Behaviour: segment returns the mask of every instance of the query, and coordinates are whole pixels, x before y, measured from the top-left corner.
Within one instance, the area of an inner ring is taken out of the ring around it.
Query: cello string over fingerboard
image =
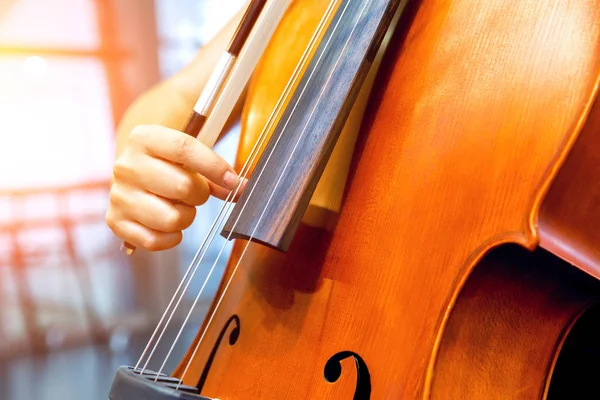
[[[330,52],[321,65],[308,67],[318,69],[307,95],[298,107],[304,111],[290,116],[290,122],[286,129],[286,139],[275,150],[269,159],[271,165],[285,166],[290,153],[294,152],[294,158],[290,162],[294,167],[287,170],[281,179],[284,184],[276,185],[280,178],[280,168],[264,167],[264,177],[259,181],[253,178],[248,183],[247,188],[241,195],[221,234],[226,237],[230,231],[233,238],[253,241],[284,253],[288,250],[328,162],[358,94],[361,90],[384,37],[402,0],[375,0],[370,2],[364,15],[358,20],[360,9],[364,2],[353,4],[332,47],[337,50],[343,46],[349,32],[355,24],[359,24],[351,40],[351,44],[339,65],[335,66],[337,51]],[[298,148],[294,150],[296,139],[303,136],[309,110],[317,100],[317,96],[325,85],[329,85],[323,95],[327,99],[308,122],[309,139],[300,141]],[[260,223],[259,228],[255,229],[258,216],[262,214],[264,205],[271,192],[274,198]],[[268,158],[264,157],[259,160],[256,170],[262,169]],[[283,123],[276,128],[272,136],[282,135]],[[329,83],[325,81],[333,68],[338,68]],[[275,143],[271,140],[264,151],[269,154]],[[257,186],[254,198],[250,199],[248,194]],[[243,208],[245,215],[237,220]],[[284,120],[292,110],[286,110]]]
[[[245,166],[253,164],[263,144],[267,137],[293,88],[300,77],[300,75],[317,43],[317,39],[321,36],[337,4],[337,0],[332,0],[322,18],[309,43],[286,86],[285,90],[276,105],[259,137],[259,139],[252,150],[251,155]],[[157,373],[155,379],[158,379],[175,346],[179,339],[197,303],[221,256],[230,238],[227,238],[211,267],[209,272],[188,313],[162,364]],[[208,245],[210,246],[214,237],[214,232]],[[247,169],[242,176],[246,180]],[[240,187],[236,188],[236,194]],[[187,365],[186,372],[189,366]],[[299,98],[296,103],[297,106]]]
[[[222,292],[216,305],[213,310],[200,339],[196,345],[192,354],[188,361],[181,377],[178,386],[182,384],[193,359],[204,339],[205,335],[215,316],[246,253],[252,241],[252,236],[247,242]],[[322,87],[317,100],[312,109],[303,130],[294,147],[294,150],[303,138],[308,126],[308,122],[318,107],[327,86],[336,70],[336,68],[346,51],[354,32],[359,24],[357,22],[353,27],[344,44],[338,56],[334,66],[326,80],[326,84]],[[283,135],[300,101],[312,78],[312,74],[318,69],[314,68],[306,82],[279,136],[276,140],[270,153],[264,164],[263,168],[255,180],[259,181],[274,151]],[[324,47],[323,51],[320,55],[315,64],[318,66],[323,56],[327,54],[327,50],[349,6],[353,2],[349,0],[346,3]],[[292,151],[275,185],[279,185],[286,169],[289,167],[289,163],[293,155]],[[256,228],[262,219],[273,196],[272,192],[258,220]],[[364,1],[358,20],[359,22],[368,6],[373,0]],[[228,235],[227,240],[229,240],[238,221],[243,213],[243,207],[238,217]],[[247,196],[252,197],[252,190]]]
[[[152,336],[148,342],[135,367],[136,371],[149,349],[174,301],[186,280],[186,284],[169,316],[142,369],[143,374],[165,332],[173,316],[203,260],[206,253],[213,241],[218,227],[234,203],[235,198],[241,187],[242,182],[236,189],[230,192],[193,259],[170,302]],[[324,16],[321,20],[306,49],[293,73],[259,137],[241,171],[240,176],[245,179],[258,154],[274,124],[282,108],[299,78],[301,71],[305,66],[310,55],[315,46],[317,40],[322,33],[326,23],[330,17],[336,2],[332,0]],[[216,261],[209,272],[198,294],[198,299],[202,293],[216,266]]]

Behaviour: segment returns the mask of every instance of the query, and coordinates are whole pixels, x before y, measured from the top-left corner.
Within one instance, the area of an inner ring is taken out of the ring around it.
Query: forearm
[[[158,124],[173,129],[182,130],[202,90],[206,84],[215,66],[222,54],[234,32],[243,14],[245,7],[243,7],[220,32],[208,44],[201,48],[192,62],[182,70],[170,78],[158,84],[143,94],[130,106],[121,120],[117,129],[116,153],[119,154],[131,131],[136,125],[145,124]],[[240,117],[243,101],[243,95],[233,111],[225,130]]]

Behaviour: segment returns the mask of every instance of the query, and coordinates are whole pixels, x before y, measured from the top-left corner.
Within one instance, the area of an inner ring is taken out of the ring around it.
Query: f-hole
[[[240,319],[237,315],[232,315],[227,321],[225,325],[221,331],[213,348],[207,361],[197,385],[198,392],[202,394],[202,390],[207,378],[218,349],[230,325],[234,322],[235,326],[231,331],[229,338],[229,342],[230,346],[235,345],[239,337],[241,328],[241,324]]]
[[[354,359],[357,372],[357,378],[355,392],[352,400],[369,400],[371,393],[371,380],[368,368],[364,360],[356,353],[349,351],[342,351],[332,356],[327,362],[324,368],[324,377],[327,382],[334,383],[339,379],[342,373],[342,368],[341,361],[351,357]]]

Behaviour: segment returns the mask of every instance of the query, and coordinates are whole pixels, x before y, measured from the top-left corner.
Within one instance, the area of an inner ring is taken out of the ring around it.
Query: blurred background
[[[183,245],[161,254],[136,253],[130,258],[121,255],[119,242],[104,223],[113,158],[115,128],[127,107],[138,95],[183,67],[245,3],[239,0],[0,0],[0,400],[82,399],[106,399],[117,366],[135,364],[222,203],[214,199],[199,209],[197,220],[185,233]],[[227,246],[210,283],[167,364],[168,373],[175,366],[197,331],[220,279],[228,251]],[[190,287],[163,341],[171,344],[205,277],[197,276]],[[214,150],[233,163],[239,127],[235,127]],[[169,346],[162,345],[147,367],[158,369]],[[221,246],[214,246],[206,261],[212,264]]]

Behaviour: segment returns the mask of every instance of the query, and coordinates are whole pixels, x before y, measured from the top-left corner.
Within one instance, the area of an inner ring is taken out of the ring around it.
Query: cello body
[[[200,328],[205,337],[191,360],[194,342],[174,373],[177,378],[190,361],[184,384],[201,387],[201,394],[225,400],[246,399],[552,399],[589,397],[561,397],[561,390],[578,390],[564,380],[573,368],[561,367],[562,354],[572,354],[569,335],[600,333],[596,308],[600,301],[598,231],[592,222],[565,210],[583,204],[587,215],[600,216],[600,172],[597,149],[600,112],[597,98],[600,73],[600,0],[551,0],[536,2],[474,0],[425,0],[406,3],[361,91],[290,246],[286,253],[251,242],[230,285],[225,286],[247,243],[236,240],[217,297],[226,291],[222,301],[213,303],[214,319]],[[280,95],[327,3],[316,0],[293,1],[255,72],[244,110],[237,165],[243,164]]]

